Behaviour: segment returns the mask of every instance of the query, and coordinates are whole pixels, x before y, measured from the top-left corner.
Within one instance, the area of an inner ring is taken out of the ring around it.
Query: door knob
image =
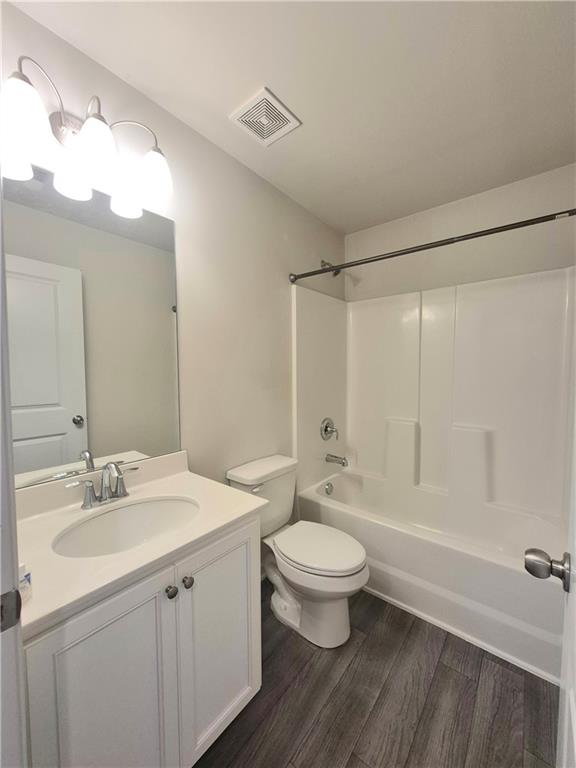
[[[84,417],[81,415],[75,415],[72,419],[72,423],[76,426],[81,428],[84,424]]]
[[[545,551],[535,548],[530,548],[525,551],[525,570],[536,578],[544,579],[548,578],[552,575],[560,579],[566,592],[570,591],[570,581],[571,559],[569,553],[564,553],[562,560],[553,560]]]
[[[169,585],[165,590],[166,596],[167,594],[168,599],[173,599],[177,596],[179,591],[177,586],[173,585]]]
[[[183,586],[184,584],[185,589],[190,589],[194,584],[194,577],[190,576],[184,576],[182,580]]]

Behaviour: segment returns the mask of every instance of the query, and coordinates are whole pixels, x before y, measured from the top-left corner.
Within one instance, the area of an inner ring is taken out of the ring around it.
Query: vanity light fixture
[[[99,97],[94,96],[90,99],[84,120],[80,120],[65,112],[62,98],[55,84],[39,63],[26,55],[18,58],[18,68],[8,79],[4,85],[2,97],[2,175],[7,178],[24,181],[33,178],[33,163],[54,170],[54,188],[64,196],[81,201],[91,200],[93,188],[111,192],[111,209],[120,216],[137,219],[143,212],[142,205],[163,208],[172,195],[172,181],[169,167],[159,146],[156,134],[147,126],[137,121],[123,120],[109,125],[103,116]],[[112,129],[122,125],[136,125],[148,131],[153,139],[153,146],[143,158],[130,158],[117,150]],[[42,100],[29,78],[23,71],[24,62],[30,62],[43,74],[55,94],[59,110],[48,117]]]
[[[116,214],[130,218],[136,218],[142,215],[142,208],[135,203],[137,196],[134,191],[134,185],[138,187],[141,196],[140,201],[153,208],[163,205],[163,201],[170,200],[173,190],[171,174],[165,157],[159,146],[157,136],[153,130],[146,125],[138,121],[128,120],[122,120],[114,123],[109,127],[113,130],[122,126],[134,126],[143,129],[149,133],[153,140],[153,144],[144,157],[133,163],[131,168],[127,157],[125,163],[119,165],[115,188],[112,195],[111,208]]]

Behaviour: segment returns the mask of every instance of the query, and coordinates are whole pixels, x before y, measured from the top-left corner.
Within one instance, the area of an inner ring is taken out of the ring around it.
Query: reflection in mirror
[[[38,169],[30,182],[3,182],[3,221],[7,279],[8,321],[14,457],[17,487],[85,471],[90,460],[80,454],[89,449],[98,468],[108,460],[131,461],[179,450],[179,424],[177,380],[176,289],[173,222],[146,211],[141,219],[128,220],[111,213],[108,196],[95,192],[92,201],[78,202],[62,197],[52,187],[52,174]]]

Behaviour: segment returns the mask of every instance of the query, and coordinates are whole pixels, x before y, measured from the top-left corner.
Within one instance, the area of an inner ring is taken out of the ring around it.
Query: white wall
[[[458,528],[474,527],[474,516],[492,514],[534,517],[560,527],[564,525],[569,454],[569,395],[573,314],[572,269],[562,269],[370,300],[349,303],[348,370],[348,442],[353,459],[360,469],[386,476],[392,485],[408,490],[415,486],[434,495],[446,494]]]
[[[292,288],[293,348],[293,394],[294,400],[293,453],[299,459],[298,482],[300,488],[305,488],[338,469],[337,465],[325,463],[325,457],[328,452],[345,457],[347,450],[346,427],[346,324],[347,320],[346,303],[342,300],[324,295],[295,284]],[[335,435],[327,441],[323,440],[320,433],[321,420],[331,416],[339,432],[338,440]]]
[[[526,228],[398,258],[364,267],[353,268],[346,273],[346,298],[350,301],[434,288],[570,266],[574,263],[576,238],[576,217]],[[346,237],[346,262],[390,251],[576,207],[576,165],[569,165],[548,172],[380,225],[359,231]]]
[[[323,257],[333,262],[343,261],[343,238],[256,175],[128,85],[10,5],[2,4],[3,68],[6,75],[14,70],[17,56],[24,53],[38,59],[61,88],[67,110],[81,116],[92,93],[101,95],[104,114],[111,121],[128,118],[146,122],[157,132],[173,173],[175,185],[174,207],[178,285],[180,389],[182,445],[188,452],[192,470],[222,480],[226,468],[265,454],[291,451],[290,296],[288,274],[315,267]],[[343,279],[319,279],[309,285],[323,292],[343,296]],[[129,141],[142,142],[136,131]]]
[[[77,269],[82,272],[87,409],[90,449],[95,456],[105,456],[127,450],[137,450],[148,455],[158,455],[179,449],[177,398],[176,319],[171,309],[176,300],[176,282],[174,254],[69,220],[5,200],[3,205],[4,245],[6,253]]]

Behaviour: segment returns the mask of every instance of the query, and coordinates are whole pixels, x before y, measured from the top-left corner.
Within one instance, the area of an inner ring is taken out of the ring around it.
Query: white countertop
[[[85,473],[86,465],[85,461],[78,461],[21,473],[15,474],[15,487],[18,489],[33,484],[52,481],[58,479],[57,475],[61,473],[71,473],[76,471],[82,475]],[[103,467],[106,463],[114,461],[120,464],[139,461],[150,457],[146,454],[133,450],[110,455],[98,457],[94,457],[94,462],[96,467]],[[74,479],[74,475],[70,474],[70,478]]]
[[[30,490],[29,496],[20,499],[23,508],[18,525],[19,560],[32,575],[32,594],[22,607],[22,626],[25,641],[138,579],[176,561],[187,549],[256,514],[265,505],[266,501],[216,482],[183,470],[182,453],[141,462],[139,473],[125,473],[129,497],[88,511],[81,510],[82,488],[66,489],[63,481],[51,484],[46,499],[37,492],[42,486],[17,491],[17,509],[20,495]],[[93,557],[67,557],[57,554],[52,547],[53,540],[69,526],[125,504],[159,497],[164,498],[175,497],[193,501],[199,506],[200,512],[191,516],[190,524],[166,532],[130,549],[112,554]],[[34,505],[44,504],[34,515]],[[61,505],[63,500],[74,502]]]

